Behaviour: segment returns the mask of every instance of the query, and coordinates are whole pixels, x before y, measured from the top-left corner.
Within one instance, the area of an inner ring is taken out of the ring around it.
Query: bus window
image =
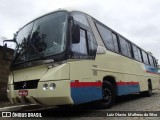
[[[75,20],[88,27],[89,27],[89,25],[86,17],[85,14],[78,12],[72,12],[72,15],[74,19]]]
[[[158,67],[156,59],[153,57],[154,65],[156,67]]]
[[[96,25],[101,36],[107,49],[113,51],[114,51],[114,45],[112,37],[112,32],[106,28],[101,25],[97,23],[96,24]]]
[[[154,65],[153,59],[151,55],[149,55],[149,61],[151,66],[155,66]]]
[[[120,40],[121,50],[122,54],[126,56],[131,57],[131,47],[130,43],[127,42],[124,38],[120,37],[119,36]]]
[[[80,42],[75,44],[72,44],[71,48],[73,53],[73,55],[77,57],[78,56],[82,56],[87,55],[87,49],[86,36],[85,30],[80,29]]]
[[[88,37],[87,41],[88,40],[89,51],[89,55],[91,58],[95,58],[97,49],[97,45],[98,46],[96,41],[92,33],[88,31],[87,34],[87,39]]]
[[[142,62],[142,58],[140,49],[138,48],[137,47],[138,52],[139,60],[140,61]]]
[[[143,51],[142,50],[143,61],[145,64],[149,64],[148,57],[147,58],[147,53]]]
[[[140,49],[138,48],[134,45],[132,45],[133,50],[134,58],[139,61],[142,62],[141,53],[140,54]]]
[[[72,15],[75,21],[74,20],[75,24],[79,24],[79,25],[81,29],[80,38],[80,43],[76,44],[73,44],[72,47],[72,51],[78,53],[81,57],[81,55],[85,56],[84,55],[94,59],[96,55],[97,47],[98,46],[94,37],[92,33],[92,31],[90,27],[87,19],[85,14],[80,12],[72,12]]]
[[[116,52],[120,53],[119,52],[118,42],[117,35],[115,33],[112,33],[113,40],[115,51]]]
[[[127,42],[127,46],[128,52],[129,57],[133,58],[132,52],[131,43]]]

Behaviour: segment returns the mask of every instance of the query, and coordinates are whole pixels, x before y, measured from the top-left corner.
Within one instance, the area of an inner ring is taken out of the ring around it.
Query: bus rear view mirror
[[[104,47],[100,46],[98,46],[97,50],[97,54],[105,54],[106,53],[106,49]]]
[[[72,29],[72,43],[75,44],[80,42],[80,26],[77,24],[73,24]]]

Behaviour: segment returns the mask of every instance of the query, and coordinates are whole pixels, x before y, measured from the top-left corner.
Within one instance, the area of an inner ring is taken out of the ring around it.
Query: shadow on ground
[[[103,114],[106,114],[106,112],[110,112],[112,110],[110,109],[104,109],[100,107],[99,106],[99,102],[94,102],[90,103],[84,104],[72,106],[66,106],[55,108],[45,109],[41,109],[33,111],[31,112],[38,112],[42,113],[43,116],[46,117],[44,116],[51,117],[87,117],[87,116],[91,117],[95,117],[104,116]],[[124,104],[130,101],[132,101],[144,98],[141,94],[130,94],[132,95],[128,95],[117,97],[117,100],[114,106],[112,107],[117,106],[121,104]],[[157,94],[159,93],[153,93],[153,96]]]

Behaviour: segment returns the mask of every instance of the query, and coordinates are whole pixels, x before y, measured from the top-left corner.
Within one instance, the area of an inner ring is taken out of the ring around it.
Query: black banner
[[[97,111],[93,110],[64,110],[58,111],[60,110],[55,110],[53,111],[49,111],[33,112],[7,112],[9,111],[5,112],[1,112],[0,115],[0,117],[17,118],[34,118],[51,117],[160,117],[160,111],[103,111],[99,110],[101,111],[95,110]]]

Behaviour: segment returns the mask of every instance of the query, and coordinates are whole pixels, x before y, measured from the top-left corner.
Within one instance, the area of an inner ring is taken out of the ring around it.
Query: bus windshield
[[[18,44],[17,48],[16,46],[14,61],[13,64],[16,64],[25,62],[37,59],[44,58],[48,56],[59,54],[63,52],[65,50],[66,46],[66,40],[67,16],[67,12],[63,11],[59,12],[55,12],[39,18],[35,20],[28,24],[19,31],[16,39]]]

